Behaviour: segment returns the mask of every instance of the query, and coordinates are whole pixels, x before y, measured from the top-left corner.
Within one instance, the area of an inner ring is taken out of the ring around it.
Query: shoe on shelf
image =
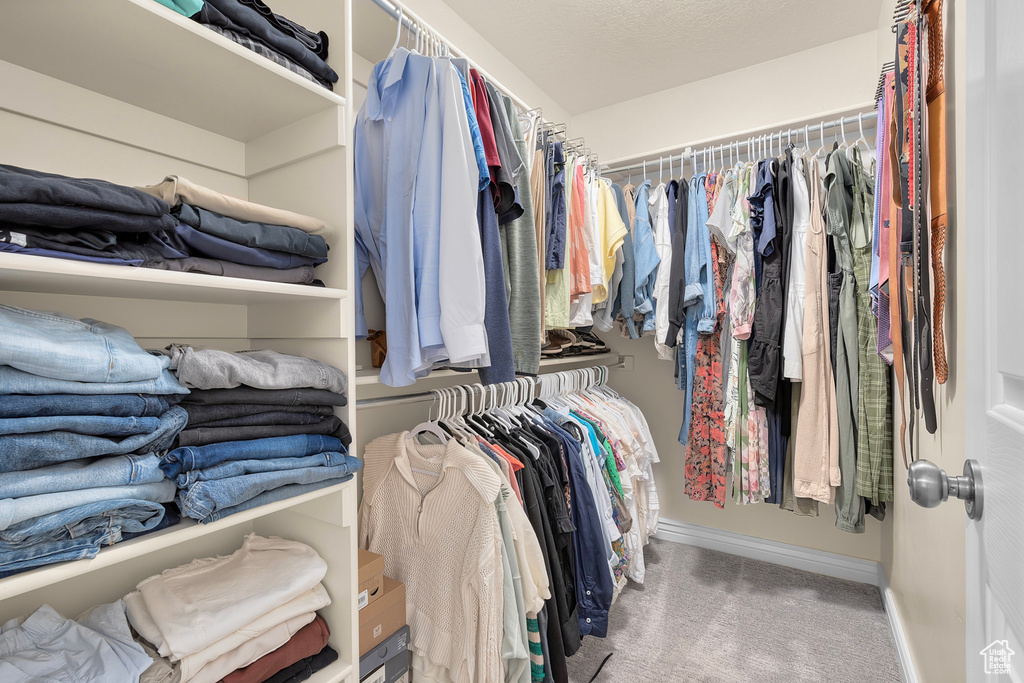
[[[584,332],[576,331],[576,335],[579,337],[582,348],[582,353],[589,355],[594,355],[608,352],[607,344],[591,331]]]
[[[543,356],[548,357],[563,357],[565,349],[571,347],[575,340],[575,336],[567,330],[559,329],[552,329],[547,332],[548,343],[541,350]]]

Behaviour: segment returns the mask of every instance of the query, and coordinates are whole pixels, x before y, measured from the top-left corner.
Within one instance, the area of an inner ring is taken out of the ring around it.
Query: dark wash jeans
[[[252,404],[278,406],[289,405],[319,405],[342,406],[348,405],[346,395],[324,390],[306,388],[271,390],[265,390],[246,387],[238,387],[229,389],[192,390],[182,403],[210,405],[215,404]]]

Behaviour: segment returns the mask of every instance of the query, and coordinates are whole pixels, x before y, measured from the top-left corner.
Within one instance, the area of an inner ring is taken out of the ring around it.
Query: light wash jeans
[[[0,532],[0,551],[21,551],[45,543],[62,542],[84,537],[105,529],[119,529],[122,534],[138,534],[155,528],[165,516],[165,506],[157,502],[133,499],[116,499],[91,503],[57,513],[24,521]]]
[[[159,466],[161,460],[152,454],[142,455],[121,455],[92,460],[77,460],[23,471],[0,473],[0,499],[10,499],[51,493],[117,486],[125,486],[160,482],[166,477]]]
[[[339,464],[345,456],[341,453],[334,453],[328,452],[302,457],[291,457],[260,460],[229,461],[208,468],[189,471],[178,475],[176,479],[177,486],[183,489],[201,481],[209,481],[260,473],[302,469],[313,467],[328,467]]]
[[[205,349],[173,344],[164,352],[171,358],[171,367],[175,369],[179,379],[186,387],[200,389],[234,388],[243,385],[254,388],[267,390],[301,388],[312,388],[344,393],[347,387],[347,377],[342,370],[312,359],[265,350],[245,351],[231,353],[213,349]]]
[[[298,496],[347,481],[353,477],[352,473],[339,478],[321,481],[309,484],[294,484],[285,486],[267,491],[244,502],[227,508],[216,510],[198,521],[205,524],[225,518],[231,515],[264,505]]]
[[[155,417],[118,417],[79,415],[73,416],[26,417],[0,419],[0,435],[25,434],[44,432],[63,431],[86,435],[101,436],[127,436],[151,433],[159,427],[159,419]]]
[[[167,411],[170,406],[166,399],[156,396],[134,395],[96,395],[90,396],[80,395],[53,394],[49,395],[8,395],[0,398],[0,419],[31,417],[71,416],[81,415],[119,417],[158,417]]]
[[[173,501],[177,490],[172,481],[164,480],[159,482],[127,486],[119,486],[77,490],[0,500],[0,530],[5,530],[17,523],[43,516],[62,516],[88,504],[112,500],[145,500],[160,503]],[[74,522],[67,520],[65,524]]]
[[[183,514],[194,519],[203,520],[215,512],[240,505],[268,491],[295,484],[312,484],[341,478],[359,470],[363,464],[358,459],[350,456],[341,456],[341,463],[326,467],[311,467],[295,470],[286,470],[258,473],[207,481],[200,481],[181,491],[176,501]]]
[[[7,366],[0,366],[0,395],[9,394],[43,395],[52,394],[95,395],[144,394],[158,395],[177,394],[189,394],[188,389],[184,388],[169,370],[164,370],[154,379],[117,383],[85,382],[47,378]]]
[[[289,457],[303,457],[328,452],[344,452],[345,448],[339,439],[324,435],[297,435],[292,436],[219,443],[202,446],[177,448],[161,458],[161,466],[167,477],[173,479],[184,472],[212,467],[223,462],[240,460],[262,460]]]
[[[10,366],[35,375],[62,380],[103,383],[131,382],[157,379],[170,361],[162,355],[152,355],[138,345],[130,333],[120,327],[90,319],[79,320],[54,313],[38,312],[0,304],[0,365]]]
[[[187,424],[187,412],[176,405],[160,417],[156,430],[146,434],[139,434],[119,439],[60,431],[0,436],[0,472],[20,471],[71,460],[109,455],[117,455],[138,452],[147,453],[152,452],[160,454],[171,446],[175,437]]]

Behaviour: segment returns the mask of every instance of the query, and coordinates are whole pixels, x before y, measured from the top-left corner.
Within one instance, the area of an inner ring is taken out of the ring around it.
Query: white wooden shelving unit
[[[326,288],[263,282],[0,253],[0,303],[100,319],[128,328],[144,347],[155,348],[177,341],[231,350],[265,348],[312,357],[344,369],[350,377],[349,405],[338,410],[353,434],[352,453],[359,453],[355,415],[356,389],[353,326],[353,244],[349,136],[351,112],[351,0],[275,0],[273,10],[331,36],[331,64],[341,77],[334,93],[312,83],[151,0],[47,0],[43,2],[0,1],[0,162],[72,176],[100,178],[129,185],[153,184],[174,173],[219,191],[325,219],[331,260],[316,271]],[[95,559],[52,565],[0,580],[0,620],[26,615],[45,602],[72,618],[91,605],[120,598],[143,578],[198,557],[234,552],[248,532],[281,536],[310,544],[329,562],[325,583],[333,603],[323,611],[339,661],[310,679],[316,683],[358,681],[357,556],[357,478],[349,482],[241,513],[206,526],[189,522],[104,549]]]

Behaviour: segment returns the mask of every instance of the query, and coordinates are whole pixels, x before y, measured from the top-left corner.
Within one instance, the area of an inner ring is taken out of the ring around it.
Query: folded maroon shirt
[[[285,645],[265,655],[246,667],[236,670],[222,679],[222,683],[261,683],[280,671],[302,660],[317,654],[327,645],[329,637],[329,629],[323,618],[317,614],[315,620],[298,631]]]

